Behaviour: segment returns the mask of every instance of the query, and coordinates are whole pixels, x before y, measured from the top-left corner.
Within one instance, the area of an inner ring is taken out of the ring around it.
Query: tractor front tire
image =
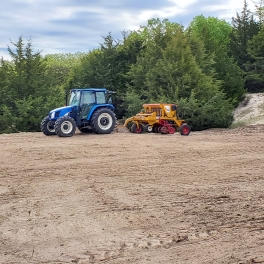
[[[42,120],[41,125],[41,130],[46,136],[55,135],[56,135],[55,131],[54,122],[49,120],[49,116],[47,116]]]
[[[55,125],[55,132],[58,136],[63,137],[70,137],[74,135],[76,130],[76,124],[74,119],[68,116],[64,116],[56,120]]]
[[[190,126],[185,123],[181,125],[180,128],[180,134],[186,136],[188,136],[189,135],[191,130]]]
[[[107,108],[102,108],[95,111],[91,119],[91,126],[94,132],[98,134],[111,134],[115,128],[116,124],[116,117],[113,111]]]

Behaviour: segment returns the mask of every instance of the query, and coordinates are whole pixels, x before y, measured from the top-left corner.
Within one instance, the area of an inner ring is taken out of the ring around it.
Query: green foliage
[[[124,106],[126,106],[130,115],[134,114],[142,108],[142,103],[178,103],[180,106],[180,113],[184,119],[188,120],[194,130],[199,130],[211,127],[228,127],[232,121],[232,105],[226,98],[224,93],[220,91],[221,83],[214,78],[214,62],[211,57],[206,55],[203,43],[197,38],[191,34],[185,34],[182,29],[176,23],[174,26],[166,21],[158,22],[163,24],[158,26],[155,22],[155,28],[151,20],[151,27],[147,26],[148,30],[147,36],[152,36],[152,38],[158,40],[162,38],[160,28],[163,28],[162,32],[166,37],[166,26],[169,26],[169,31],[174,33],[160,42],[146,42],[145,50],[138,57],[137,62],[133,65],[128,73],[131,80],[125,101]],[[149,32],[151,30],[155,32]]]
[[[62,90],[58,87],[52,87],[47,68],[46,61],[41,58],[40,53],[33,53],[31,41],[30,41],[25,45],[21,36],[17,43],[12,42],[16,49],[14,52],[10,47],[7,48],[12,59],[10,62],[2,59],[0,70],[1,77],[0,90],[2,95],[1,97],[0,120],[0,132],[7,132],[30,131],[39,131],[40,122],[45,115],[49,112],[50,108],[53,108],[59,104],[62,98]]]
[[[232,99],[234,106],[241,100],[245,92],[244,87],[243,71],[237,66],[233,58],[229,56],[230,35],[232,28],[230,24],[223,20],[217,18],[211,17],[206,18],[202,15],[194,18],[187,30],[188,33],[198,36],[200,40],[204,41],[205,48],[207,53],[214,58],[215,64],[213,65],[216,74],[216,78],[221,82],[221,86],[222,90],[227,96],[227,97]]]
[[[86,54],[87,53],[83,53],[77,52],[79,53],[71,54],[72,53],[64,54],[49,54],[44,57],[46,61],[48,74],[54,86],[55,85],[61,86],[63,85],[65,86],[68,80],[70,72],[72,71],[72,69],[79,65],[81,60]]]
[[[248,69],[248,73],[247,77],[254,85],[254,87],[250,90],[254,92],[259,92],[264,91],[264,72],[263,74],[264,68],[264,28],[262,28],[259,33],[250,40],[248,46],[248,51],[250,55],[253,59],[253,61],[251,64],[247,64]]]
[[[244,6],[240,16],[237,12],[236,18],[232,17],[232,31],[230,35],[230,47],[231,53],[241,69],[246,70],[245,68],[245,64],[251,61],[251,58],[248,53],[248,43],[254,36],[258,34],[259,30],[260,30],[259,23],[255,21],[254,17],[251,12],[248,8],[248,5],[246,1],[244,1]]]
[[[248,50],[249,44],[253,37],[257,35],[260,29],[260,25],[259,22],[256,22],[252,13],[248,8],[247,2],[244,0],[244,6],[240,16],[237,12],[236,18],[232,18],[232,24],[233,28],[230,37],[230,54],[234,59],[237,63],[240,68],[244,73],[245,79],[245,88],[250,92],[254,91],[261,84],[261,80],[257,80],[257,79],[253,77],[254,73],[254,65],[255,61]]]
[[[133,90],[128,90],[126,94],[126,96],[125,100],[123,104],[123,106],[126,110],[126,115],[128,116],[132,116],[139,112],[142,108],[142,106],[145,102],[145,100],[141,99],[141,96]]]
[[[201,130],[209,128],[228,128],[231,124],[233,120],[232,110],[233,110],[232,104],[231,104],[226,100],[225,96],[222,92],[218,92],[208,100],[204,101],[202,100],[198,100],[194,92],[193,91],[189,98],[183,98],[178,102],[179,108],[179,112],[180,116],[184,117],[186,121],[190,124],[193,130]]]
[[[229,34],[231,33],[232,29],[231,25],[226,22],[225,20],[221,20],[215,17],[209,17],[207,18],[202,15],[199,15],[194,18],[190,25],[188,29],[190,32],[199,36],[202,37],[203,41],[204,41],[206,50],[211,53],[213,53],[217,51],[225,51],[227,46],[228,45],[230,41]]]
[[[255,13],[256,14],[261,25],[262,26],[263,26],[264,20],[264,0],[257,0],[259,1],[255,0],[257,1],[253,1],[255,5],[256,10]]]

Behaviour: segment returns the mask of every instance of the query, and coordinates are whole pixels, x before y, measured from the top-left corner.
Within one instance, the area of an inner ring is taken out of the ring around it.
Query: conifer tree
[[[248,53],[248,43],[253,37],[253,36],[257,35],[260,29],[259,23],[255,21],[254,17],[252,13],[248,8],[248,5],[246,1],[244,1],[244,6],[241,14],[237,13],[235,18],[232,18],[232,25],[233,29],[230,35],[230,48],[231,54],[234,58],[240,68],[245,71],[248,63],[254,62]]]
[[[245,92],[244,87],[244,83],[243,74],[242,70],[238,67],[233,58],[228,54],[230,41],[230,35],[232,28],[226,21],[213,17],[209,17],[207,18],[201,15],[194,18],[189,27],[188,32],[197,36],[204,42],[207,54],[213,56],[215,61],[214,68],[216,74],[216,78],[221,82],[222,91],[226,94],[227,98],[231,100],[234,106],[241,100]]]
[[[249,72],[248,70],[247,77],[248,79],[250,84],[249,89],[251,92],[264,92],[264,28],[262,28],[259,33],[255,36],[254,36],[252,40],[249,41],[248,48],[249,55],[252,57],[253,61],[251,64],[248,64]]]
[[[8,51],[12,61],[6,61],[2,59],[0,64],[2,78],[0,86],[2,97],[2,101],[0,113],[2,113],[0,116],[1,130],[7,132],[30,131],[40,131],[40,122],[47,113],[61,102],[62,96],[61,90],[51,85],[51,80],[47,72],[47,68],[45,60],[41,56],[39,51],[34,53],[30,39],[25,45],[21,36],[17,42],[11,42],[15,47],[14,51],[8,45]]]
[[[256,10],[255,13],[256,14],[261,25],[263,26],[264,20],[264,0],[252,0],[252,1],[255,5]]]

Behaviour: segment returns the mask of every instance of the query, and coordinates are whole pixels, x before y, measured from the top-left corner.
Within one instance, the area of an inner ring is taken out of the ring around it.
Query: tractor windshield
[[[71,94],[69,104],[71,106],[77,105],[79,104],[81,92],[79,91],[72,91]]]

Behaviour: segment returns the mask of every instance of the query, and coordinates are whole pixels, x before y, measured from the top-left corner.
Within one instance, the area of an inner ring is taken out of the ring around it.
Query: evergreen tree
[[[226,98],[224,93],[220,91],[221,83],[214,78],[214,73],[213,68],[214,62],[211,57],[206,55],[203,43],[192,35],[184,34],[183,29],[176,24],[168,24],[167,21],[158,23],[165,23],[162,34],[169,36],[164,42],[155,41],[161,38],[160,26],[156,27],[147,27],[148,32],[147,36],[152,36],[151,42],[147,37],[145,50],[138,57],[136,64],[132,65],[131,69],[128,74],[131,79],[131,84],[128,85],[128,90],[125,102],[129,115],[135,114],[137,109],[139,111],[143,103],[178,103],[181,116],[189,122],[194,130],[212,127],[226,127],[230,125],[232,121],[232,106]],[[166,34],[166,26],[168,26],[168,30],[174,33]],[[200,68],[200,64],[205,66]]]
[[[253,62],[249,66],[248,64],[249,69],[247,77],[251,84],[250,89],[251,92],[264,92],[264,28],[262,28],[258,34],[258,35],[254,36],[252,40],[250,42],[249,40],[248,49],[249,55],[253,58]]]
[[[11,42],[16,48],[14,52],[8,45],[8,50],[11,58],[11,62],[1,59],[1,71],[2,78],[0,86],[2,96],[0,121],[1,125],[1,131],[9,132],[26,131],[39,131],[40,123],[43,117],[47,114],[50,109],[55,107],[60,100],[61,91],[51,86],[50,78],[47,72],[47,68],[45,60],[41,57],[40,52],[33,53],[31,40],[25,45],[21,36],[17,43]]]
[[[49,54],[45,56],[44,57],[47,63],[47,69],[51,78],[52,82],[54,86],[63,86],[67,85],[67,82],[70,74],[73,68],[80,64],[81,59],[86,55],[86,53],[82,53],[78,52],[79,53],[70,54],[72,53]]]
[[[214,69],[216,74],[216,78],[221,82],[222,91],[226,94],[227,98],[231,100],[234,106],[241,100],[245,92],[244,87],[243,71],[239,68],[232,57],[230,58],[229,53],[228,55],[230,40],[230,35],[232,28],[226,21],[211,17],[206,18],[202,15],[194,18],[187,30],[189,34],[193,34],[199,37],[204,42],[206,51],[208,55],[213,57],[215,62]]]
[[[255,5],[256,10],[255,13],[256,14],[261,25],[263,25],[264,21],[264,0],[253,1],[253,0],[252,1]]]
[[[229,38],[231,38],[230,45],[231,54],[234,58],[238,65],[242,70],[246,71],[246,64],[253,62],[251,58],[248,53],[248,43],[253,37],[253,36],[257,35],[260,29],[259,23],[255,21],[252,12],[248,9],[248,5],[246,1],[244,1],[244,6],[241,15],[236,14],[236,18],[232,17],[232,24],[233,28]]]

